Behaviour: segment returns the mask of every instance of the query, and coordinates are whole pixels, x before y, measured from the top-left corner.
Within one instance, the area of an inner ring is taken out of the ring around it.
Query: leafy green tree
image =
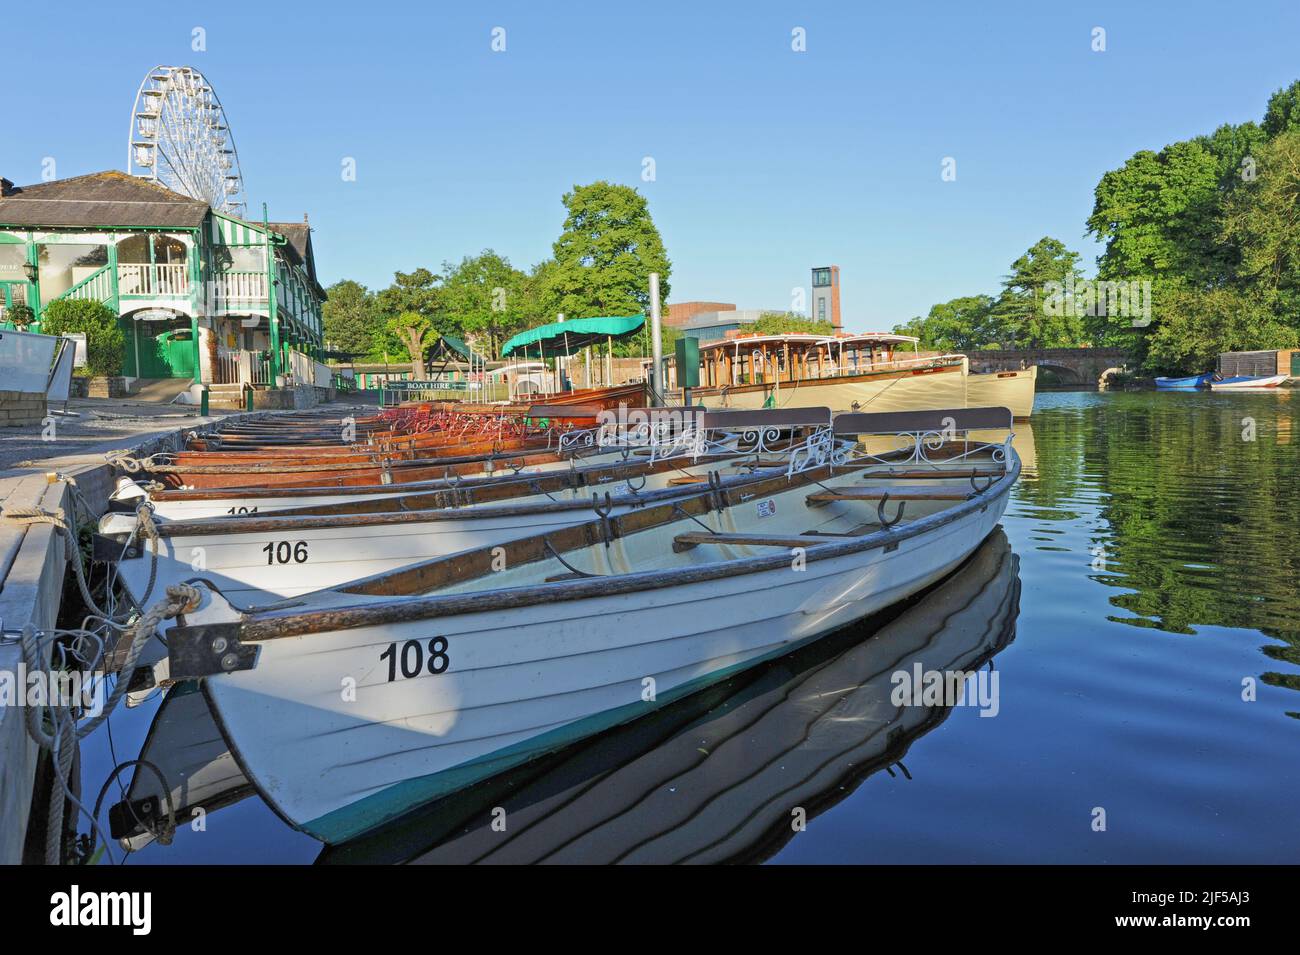
[[[1257,292],[1244,292],[1231,288],[1196,290],[1171,285],[1157,297],[1161,319],[1146,339],[1144,366],[1154,373],[1198,373],[1213,369],[1220,352],[1295,347],[1300,340],[1295,329],[1280,319],[1269,297]]]
[[[996,336],[1004,348],[1032,348],[1075,347],[1082,343],[1085,337],[1082,318],[1071,308],[1056,309],[1057,315],[1047,308],[1050,282],[1063,287],[1069,281],[1077,282],[1082,276],[1078,266],[1079,254],[1071,251],[1059,240],[1045,236],[1013,262],[1010,274],[1005,277],[1002,291],[990,311],[983,335]]]
[[[554,310],[574,318],[632,314],[649,311],[648,275],[657,271],[660,277],[661,306],[669,297],[671,267],[661,237],[651,218],[646,199],[632,188],[601,181],[576,187],[562,198],[567,212],[562,233],[553,245],[554,265],[547,269],[545,300]]]
[[[376,300],[381,310],[391,316],[407,312],[417,312],[433,320],[439,312],[440,298],[438,284],[442,281],[442,277],[421,266],[410,273],[395,272],[394,282],[387,288],[377,293]]]
[[[760,334],[816,334],[829,336],[834,334],[834,325],[829,321],[811,319],[797,313],[789,312],[764,312],[749,328],[749,333]]]
[[[1300,129],[1300,81],[1295,81],[1289,86],[1274,93],[1267,105],[1262,125],[1263,131],[1269,138],[1275,137],[1285,132]]]
[[[1293,323],[1300,307],[1300,129],[1284,131],[1256,151],[1254,175],[1236,188],[1224,199],[1221,226],[1222,240],[1236,250],[1235,277],[1239,287],[1253,290],[1272,302],[1280,315],[1290,316]]]
[[[401,355],[408,343],[404,337],[392,331],[390,320],[409,311],[428,317],[432,329],[440,333],[444,331],[457,336],[464,334],[441,308],[441,276],[421,267],[409,273],[395,272],[394,282],[374,296],[383,320],[376,342],[375,354],[386,356]],[[427,338],[426,345],[430,348],[437,339]]]
[[[915,336],[920,339],[919,348],[949,352],[964,352],[997,346],[997,333],[992,321],[992,311],[995,300],[992,296],[981,294],[961,297],[932,306],[926,318],[916,317],[906,324],[894,327],[895,333]]]
[[[369,358],[375,354],[377,340],[382,336],[383,318],[373,295],[366,287],[353,280],[342,280],[327,288],[328,297],[322,308],[322,312],[325,340],[331,348]]]
[[[613,343],[613,354],[618,357],[639,357],[651,355],[650,322],[647,320],[644,328],[638,333],[626,339]],[[677,340],[682,337],[682,332],[678,329],[664,324],[661,328],[661,346],[663,355],[670,358],[674,355]]]
[[[78,332],[86,334],[86,374],[97,377],[113,377],[121,374],[125,352],[125,337],[114,311],[101,303],[90,300],[59,299],[50,303],[43,313],[41,327],[44,334],[56,336]]]
[[[1221,192],[1229,191],[1243,180],[1244,163],[1270,138],[1261,127],[1252,121],[1237,125],[1223,124],[1210,135],[1197,137],[1192,141],[1202,145],[1215,158]]]
[[[1224,251],[1219,242],[1215,219],[1228,162],[1211,152],[1207,141],[1174,143],[1157,153],[1145,150],[1137,153],[1119,169],[1105,173],[1095,191],[1094,209],[1087,222],[1088,232],[1107,244],[1099,261],[1098,278],[1124,281],[1176,274],[1195,286],[1209,286],[1228,271]]]
[[[501,345],[513,333],[525,327],[524,297],[529,291],[527,287],[528,276],[513,267],[507,259],[488,249],[476,256],[466,257],[457,265],[447,262],[443,264],[444,279],[441,289],[441,307],[465,335],[485,339],[488,345],[483,350],[495,357]]]
[[[414,379],[423,380],[425,376],[425,366],[424,361],[427,350],[438,337],[428,316],[415,311],[407,311],[388,319],[386,325],[389,332],[403,344],[412,362],[412,371]]]

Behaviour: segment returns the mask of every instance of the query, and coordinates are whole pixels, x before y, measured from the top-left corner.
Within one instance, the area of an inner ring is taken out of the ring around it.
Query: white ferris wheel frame
[[[127,172],[207,203],[215,210],[242,218],[246,214],[242,174],[233,135],[218,95],[199,69],[186,66],[157,66],[148,72],[138,90],[133,104],[128,142]]]

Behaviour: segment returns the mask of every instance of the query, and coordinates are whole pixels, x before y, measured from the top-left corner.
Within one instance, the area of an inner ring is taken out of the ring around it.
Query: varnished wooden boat
[[[614,468],[627,462],[628,455],[613,451],[578,456],[552,451],[539,453],[471,457],[462,462],[410,469],[425,476],[419,480],[395,480],[389,483],[358,484],[348,486],[327,483],[329,476],[317,483],[292,486],[148,489],[132,478],[120,478],[109,505],[114,509],[133,513],[141,502],[149,502],[160,516],[175,520],[278,512],[291,508],[329,506],[348,502],[396,497],[514,478],[521,475],[544,474],[559,471]],[[398,470],[393,477],[402,478],[407,472]]]
[[[167,462],[144,469],[155,479],[170,487],[210,488],[348,486],[389,484],[395,482],[429,480],[445,474],[468,474],[482,471],[486,462],[512,460],[532,454],[547,455],[547,447],[555,447],[555,441],[530,438],[467,443],[432,452],[417,458],[394,458],[381,455],[371,465],[351,462],[313,461],[290,463],[277,459],[261,463],[213,464],[202,463],[178,465]]]

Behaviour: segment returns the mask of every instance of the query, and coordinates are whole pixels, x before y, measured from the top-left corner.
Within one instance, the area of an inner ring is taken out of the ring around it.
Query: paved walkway
[[[58,464],[85,463],[102,457],[103,453],[137,443],[138,439],[162,432],[206,423],[236,412],[217,412],[207,418],[200,418],[197,407],[144,401],[134,398],[121,399],[71,399],[66,408],[76,416],[55,414],[52,407],[45,426],[30,426],[0,429],[0,477],[9,477],[50,469],[51,459],[58,459]]]

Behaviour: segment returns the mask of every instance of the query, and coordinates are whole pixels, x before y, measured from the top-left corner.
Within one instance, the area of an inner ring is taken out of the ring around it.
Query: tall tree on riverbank
[[[1197,372],[1212,367],[1214,357],[1222,351],[1278,347],[1293,337],[1286,330],[1299,328],[1300,286],[1296,274],[1300,221],[1297,211],[1296,136],[1300,134],[1300,80],[1271,96],[1261,124],[1222,125],[1211,134],[1134,154],[1122,167],[1105,173],[1097,186],[1087,232],[1106,243],[1098,262],[1099,279],[1121,281],[1150,280],[1152,325],[1135,329],[1127,316],[1100,316],[1087,322],[1095,343],[1128,347],[1150,372]],[[1200,338],[1196,345],[1182,343],[1188,335]]]
[[[1257,149],[1255,174],[1224,198],[1221,220],[1222,242],[1235,250],[1235,279],[1240,287],[1249,287],[1273,301],[1279,315],[1300,315],[1300,130],[1287,130]]]
[[[645,197],[630,187],[602,181],[576,187],[562,198],[567,212],[562,233],[553,245],[554,263],[547,272],[544,294],[554,310],[574,318],[635,314],[649,310],[648,275],[656,271],[660,277],[661,306],[669,297],[671,267],[659,232],[650,215]]]
[[[994,336],[1004,348],[1039,348],[1076,347],[1083,343],[1085,335],[1082,321],[1073,308],[1049,308],[1049,289],[1053,283],[1058,289],[1071,281],[1076,282],[1083,276],[1077,264],[1081,255],[1068,249],[1060,240],[1044,236],[1011,264],[1011,272],[1003,280],[1003,289],[989,312],[986,335]]]

